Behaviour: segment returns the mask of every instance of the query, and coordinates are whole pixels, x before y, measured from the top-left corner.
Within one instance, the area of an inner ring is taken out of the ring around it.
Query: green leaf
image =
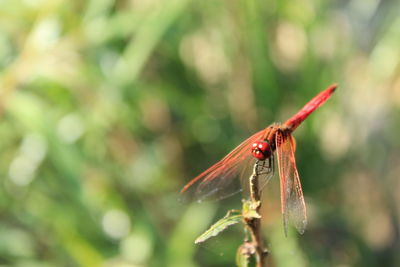
[[[258,203],[252,203],[251,201],[247,200],[243,202],[243,208],[242,206],[243,213],[243,217],[247,219],[256,218],[261,218],[261,215],[256,211],[257,210],[253,207],[260,204]]]
[[[212,237],[217,235],[228,227],[237,223],[241,221],[243,217],[240,211],[229,211],[225,216],[214,224],[206,231],[195,240],[195,244],[203,242]]]
[[[251,201],[249,200],[244,200],[243,203],[242,209],[243,213],[248,213],[251,209]]]
[[[243,253],[243,251],[242,247],[239,247],[236,254],[236,265],[239,267],[248,267],[249,261],[249,255],[245,253]]]

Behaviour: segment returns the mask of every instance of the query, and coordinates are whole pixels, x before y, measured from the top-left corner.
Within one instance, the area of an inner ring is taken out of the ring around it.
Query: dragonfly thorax
[[[268,141],[257,141],[253,143],[251,151],[253,156],[259,160],[264,160],[271,156],[271,147]]]

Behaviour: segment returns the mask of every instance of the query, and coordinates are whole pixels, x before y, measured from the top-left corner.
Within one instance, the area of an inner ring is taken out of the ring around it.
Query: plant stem
[[[255,255],[256,263],[256,267],[266,267],[266,257],[268,253],[266,249],[264,248],[263,243],[261,231],[261,216],[253,216],[245,219],[245,223],[250,232],[253,249]],[[261,207],[261,192],[259,187],[258,176],[258,165],[256,162],[253,168],[253,172],[249,179],[250,187],[250,192],[251,208],[258,214]]]

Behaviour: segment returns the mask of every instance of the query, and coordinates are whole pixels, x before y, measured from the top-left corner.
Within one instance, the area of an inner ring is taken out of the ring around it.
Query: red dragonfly
[[[197,183],[196,194],[199,197],[208,197],[222,190],[230,184],[251,161],[255,161],[263,166],[266,174],[264,184],[266,183],[273,174],[273,166],[274,154],[276,153],[280,182],[281,204],[281,211],[283,215],[283,220],[285,233],[287,233],[289,217],[300,234],[304,232],[307,222],[305,202],[295,159],[295,151],[296,147],[295,140],[292,133],[309,115],[328,100],[335,90],[337,85],[333,84],[309,101],[298,113],[282,124],[273,124],[249,137],[218,162],[200,174],[183,187],[182,193],[186,191]]]

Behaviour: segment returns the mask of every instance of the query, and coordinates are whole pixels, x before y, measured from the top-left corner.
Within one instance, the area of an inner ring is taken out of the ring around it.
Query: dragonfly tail
[[[337,84],[333,84],[312,99],[296,114],[291,118],[284,123],[287,127],[289,129],[292,131],[296,129],[310,114],[327,101],[336,89],[337,88]]]

